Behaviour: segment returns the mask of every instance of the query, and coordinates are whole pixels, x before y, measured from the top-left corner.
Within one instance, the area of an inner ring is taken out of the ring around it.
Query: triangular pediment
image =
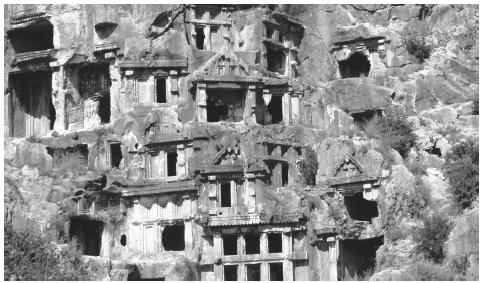
[[[345,155],[338,163],[335,167],[333,173],[332,172],[332,177],[349,177],[361,175],[365,175],[366,173],[364,169],[360,163],[358,162],[352,157],[348,155]]]
[[[242,160],[240,155],[240,151],[239,147],[234,146],[230,145],[226,145],[223,149],[218,152],[218,153],[212,161],[210,165],[212,166],[223,165],[242,165]]]
[[[195,72],[195,76],[204,76],[227,77],[252,76],[257,75],[250,70],[248,64],[241,59],[233,53],[229,52],[222,52],[218,53],[211,58],[202,66]]]

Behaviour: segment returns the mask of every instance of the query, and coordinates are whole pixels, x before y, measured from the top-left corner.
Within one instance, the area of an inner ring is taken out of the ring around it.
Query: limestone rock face
[[[462,215],[457,217],[453,221],[455,225],[449,236],[447,244],[448,256],[450,257],[465,256],[469,256],[477,253],[479,244],[478,245],[479,225],[479,205],[480,204],[476,203],[475,207],[470,210],[465,211]]]

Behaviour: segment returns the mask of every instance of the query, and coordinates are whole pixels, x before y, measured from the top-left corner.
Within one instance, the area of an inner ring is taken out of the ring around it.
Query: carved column
[[[330,281],[337,281],[337,263],[338,251],[339,241],[334,238],[336,237],[327,237],[327,242],[329,246],[329,275]]]
[[[206,107],[207,107],[206,101],[207,99],[206,88],[206,84],[197,84],[197,114],[198,122],[207,122],[207,111]]]
[[[286,259],[283,260],[283,277],[284,281],[293,281],[293,264],[292,260],[287,258],[292,254],[292,240],[291,233],[283,233],[282,236],[282,245],[283,250],[282,251]]]
[[[213,248],[215,256],[216,259],[224,257],[223,256],[223,251],[222,247],[223,243],[222,238],[220,233],[214,233],[213,236]],[[220,264],[215,263],[213,267],[214,275],[215,280],[223,280],[223,266]]]
[[[243,120],[250,120],[254,122],[255,124],[256,120],[256,116],[255,112],[256,108],[256,86],[251,84],[248,88],[246,98],[246,103]]]
[[[283,124],[285,125],[289,125],[290,123],[290,92],[292,92],[291,88],[290,87],[289,91],[284,93],[282,99],[282,106],[283,120]]]

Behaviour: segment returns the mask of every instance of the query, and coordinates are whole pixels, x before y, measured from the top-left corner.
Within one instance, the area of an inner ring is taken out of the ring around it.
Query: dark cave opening
[[[197,49],[202,50],[204,49],[204,42],[205,38],[204,31],[203,27],[197,27],[195,28],[196,38],[196,45]]]
[[[367,57],[363,53],[357,52],[353,54],[347,59],[339,62],[338,61],[340,73],[342,78],[349,78],[365,76],[366,78],[369,74],[370,68],[370,63]]]
[[[268,48],[267,49],[267,54],[266,52],[267,60],[267,69],[272,72],[277,72],[280,74],[284,74],[285,68],[284,70],[285,64],[285,54],[283,50],[282,49],[276,50]]]
[[[70,224],[69,233],[70,239],[76,238],[78,242],[82,247],[82,251],[84,255],[95,256],[99,256],[101,248],[102,236],[104,225],[105,224],[99,221],[78,219],[71,219]]]
[[[354,280],[361,277],[367,276],[368,273],[372,273],[376,264],[376,251],[384,242],[384,235],[379,237],[359,240],[351,239],[340,241],[339,248],[339,258],[337,263],[338,267],[338,280]]]
[[[246,265],[247,279],[249,281],[260,281],[261,279],[261,275],[260,268],[261,264],[248,264]]]
[[[45,50],[54,48],[53,41],[53,25],[46,19],[41,19],[25,27],[21,28],[15,29],[8,31],[8,36],[11,44],[16,53],[21,53],[28,52]]]
[[[370,201],[363,198],[363,193],[359,192],[351,195],[344,196],[344,203],[348,211],[349,215],[353,220],[366,221],[370,222],[372,218],[378,216],[378,209],[376,201]]]

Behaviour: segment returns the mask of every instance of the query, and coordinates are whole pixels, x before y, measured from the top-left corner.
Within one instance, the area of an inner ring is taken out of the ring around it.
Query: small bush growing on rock
[[[390,109],[385,111],[385,116],[379,118],[377,124],[377,131],[383,145],[386,145],[391,147],[400,153],[403,158],[405,158],[410,150],[415,144],[416,140],[416,136],[413,131],[413,124],[407,120],[408,116],[401,110],[392,110]]]
[[[462,278],[457,277],[453,272],[441,265],[426,261],[421,261],[411,265],[406,272],[413,278],[410,279],[417,281],[446,281],[461,280]]]
[[[425,37],[429,35],[430,33],[429,27],[426,23],[417,21],[407,24],[403,30],[402,35],[402,40],[405,47],[408,52],[413,55],[418,59],[421,64],[425,59],[429,58],[431,53],[432,49],[431,45],[427,43]]]
[[[473,99],[473,110],[472,114],[475,115],[479,115],[479,95],[475,95],[475,97]]]
[[[471,140],[467,140],[459,144],[454,145],[449,153],[445,157],[444,171],[449,180],[450,186],[450,192],[455,203],[460,209],[464,209],[470,207],[473,202],[478,197],[479,191],[479,153],[478,144],[477,144]]]
[[[4,252],[4,277],[8,280],[89,280],[88,266],[82,262],[80,249],[74,241],[70,242],[62,248],[58,247],[53,241],[57,239],[38,233],[33,233],[29,229],[19,232],[14,229],[11,224],[6,223],[4,230],[4,237],[5,241]]]
[[[311,148],[307,147],[305,151],[304,156],[304,157],[299,163],[299,169],[302,175],[304,184],[307,185],[311,186],[315,185],[316,181],[316,177],[318,168],[318,164],[317,155],[315,151]]]
[[[428,216],[423,219],[423,228],[415,229],[413,237],[416,243],[416,251],[422,254],[426,258],[438,263],[442,261],[444,257],[444,245],[447,239],[451,229],[448,219],[441,215],[437,214],[432,216]]]

